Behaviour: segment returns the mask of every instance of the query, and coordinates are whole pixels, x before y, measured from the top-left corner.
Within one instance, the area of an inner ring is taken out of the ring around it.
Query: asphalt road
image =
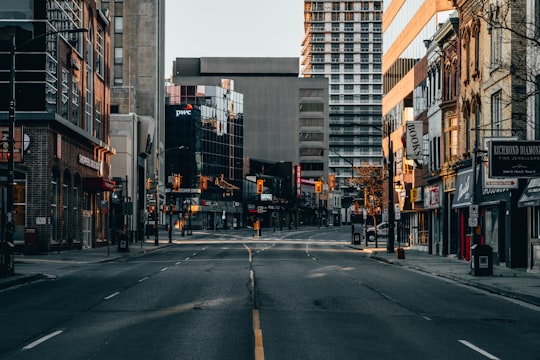
[[[143,256],[98,264],[43,264],[51,278],[0,292],[0,359],[323,359],[539,359],[540,309],[530,306],[526,307],[495,296],[428,275],[376,261],[349,247],[350,228],[322,228],[317,230],[268,233],[262,239],[225,231],[211,235],[205,239],[170,246]]]

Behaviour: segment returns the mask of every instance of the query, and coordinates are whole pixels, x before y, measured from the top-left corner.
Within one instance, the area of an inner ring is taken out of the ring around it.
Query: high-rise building
[[[335,173],[338,180],[343,184],[346,178],[350,178],[352,167],[382,165],[381,141],[382,137],[381,109],[383,92],[381,67],[382,57],[382,0],[325,1],[305,1],[304,3],[305,25],[305,34],[303,45],[301,75],[312,78],[325,77],[329,79],[329,145],[328,154],[330,171]]]
[[[156,197],[164,199],[163,194],[153,191],[145,192],[145,181],[150,177],[157,188],[163,190],[164,179],[163,174],[159,174],[159,168],[164,166],[163,157],[159,157],[159,153],[164,151],[164,120],[165,116],[164,67],[161,60],[164,56],[164,29],[165,0],[122,1],[106,0],[97,0],[102,10],[111,20],[110,60],[111,98],[110,102],[111,114],[111,142],[118,150],[116,155],[112,160],[112,172],[117,181],[121,181],[123,192],[121,202],[127,202],[130,209],[127,216],[123,211],[116,218],[119,226],[126,225],[128,230],[141,236],[144,226],[144,212],[150,203],[158,209],[161,203],[156,203]]]

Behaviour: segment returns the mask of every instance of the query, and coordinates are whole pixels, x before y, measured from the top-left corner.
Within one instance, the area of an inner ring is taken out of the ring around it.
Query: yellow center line
[[[250,283],[252,295],[253,311],[252,315],[253,319],[253,329],[255,344],[255,360],[264,360],[264,351],[263,342],[262,331],[260,327],[260,320],[259,311],[256,306],[255,283],[255,279],[253,270],[250,270]],[[250,265],[252,262],[252,251],[248,246],[244,244],[244,246],[247,250],[249,255],[249,259]]]

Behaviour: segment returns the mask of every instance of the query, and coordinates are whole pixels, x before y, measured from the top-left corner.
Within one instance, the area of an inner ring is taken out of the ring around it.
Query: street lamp
[[[166,149],[161,153],[156,151],[156,163],[155,178],[156,176],[155,186],[156,208],[155,206],[156,214],[155,244],[154,242],[155,246],[159,246],[159,156],[173,150],[189,149],[189,147],[183,146],[172,147]]]
[[[10,98],[8,124],[8,156],[7,167],[8,171],[7,182],[5,230],[5,242],[13,243],[13,237],[15,229],[14,198],[14,141],[14,131],[16,119],[16,98],[15,83],[16,61],[16,36],[14,31],[10,35],[10,57],[11,61],[10,68],[10,73],[9,94]],[[78,29],[72,29],[53,31],[43,33],[20,44],[19,49],[33,41],[45,36],[61,33],[75,33],[86,32],[89,30],[82,27]]]

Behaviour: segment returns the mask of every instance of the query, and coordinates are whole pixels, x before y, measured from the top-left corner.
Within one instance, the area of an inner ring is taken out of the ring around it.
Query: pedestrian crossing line
[[[465,340],[459,340],[459,342],[473,350],[484,356],[489,359],[494,360],[500,360],[499,358],[480,348],[469,342]]]
[[[23,347],[23,350],[27,350],[31,349],[44,342],[62,333],[64,331],[58,330],[57,331],[42,337],[31,343]]]
[[[116,292],[104,298],[104,300],[109,300],[118,295],[119,293],[120,295],[120,292]]]

